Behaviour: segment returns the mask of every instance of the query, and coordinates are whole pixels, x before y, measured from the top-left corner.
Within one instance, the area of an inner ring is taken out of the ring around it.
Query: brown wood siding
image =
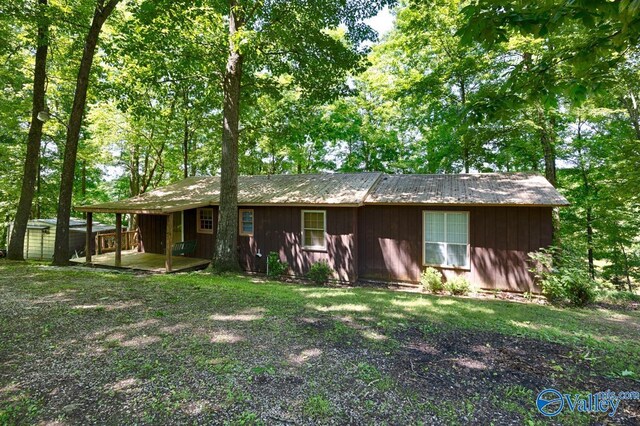
[[[543,207],[450,207],[392,206],[368,206],[357,208],[317,208],[308,210],[326,210],[327,251],[307,250],[301,248],[301,207],[284,207],[246,206],[254,210],[254,236],[239,236],[239,252],[241,265],[244,270],[254,272],[266,272],[266,259],[269,252],[275,251],[288,263],[293,275],[304,276],[313,262],[327,260],[340,280],[353,282],[359,278],[392,281],[418,282],[422,267],[422,219],[424,210],[447,210],[470,211],[470,255],[471,267],[469,271],[442,269],[446,277],[462,273],[482,288],[518,291],[538,291],[528,270],[528,253],[550,245],[552,241],[552,209]],[[166,217],[157,215],[139,215],[139,225],[143,250],[152,253],[164,253]],[[197,240],[197,248],[192,257],[210,259],[213,254],[215,235],[196,233],[196,208],[184,212],[185,240]],[[214,233],[217,228],[217,208],[214,206]],[[260,258],[255,256],[258,250],[264,255]]]
[[[195,252],[187,256],[205,259],[212,259],[213,255],[215,236],[216,231],[217,233],[218,215],[218,206],[212,207],[213,211],[213,234],[201,233],[197,232],[197,209],[192,209],[184,211],[184,235],[185,241],[190,241],[194,240],[197,242]]]
[[[390,206],[366,206],[359,209],[358,238],[359,277],[368,279],[418,282],[422,268],[422,219],[424,210],[445,210],[470,211],[470,229],[469,229],[471,265],[470,271],[447,269],[441,269],[447,278],[457,274],[464,274],[474,283],[482,288],[518,291],[539,291],[528,270],[528,253],[551,244],[552,236],[552,209],[539,207],[450,207]]]
[[[164,250],[166,230],[166,216],[156,215],[145,215],[139,214],[138,219],[139,239],[140,245],[139,250],[148,253],[165,254]]]
[[[138,225],[140,232],[141,250],[150,253],[164,254],[166,241],[166,216],[158,215],[138,215]],[[192,209],[184,211],[184,237],[185,241],[197,240],[195,252],[186,256],[205,259],[211,259],[213,254],[213,249],[218,218],[217,217],[218,211],[217,207],[213,207],[213,224],[214,234],[197,233],[197,209]]]
[[[355,208],[319,208],[243,206],[243,208],[254,209],[254,236],[239,236],[240,259],[242,268],[248,271],[257,272],[266,272],[266,258],[271,251],[279,253],[281,260],[288,263],[292,273],[297,276],[304,276],[312,264],[321,260],[326,260],[336,273],[335,279],[352,282],[357,279],[357,213]],[[302,210],[326,210],[326,221],[327,247],[326,251],[310,250],[303,249],[301,244],[302,232]],[[255,256],[258,250],[264,255],[260,258]]]

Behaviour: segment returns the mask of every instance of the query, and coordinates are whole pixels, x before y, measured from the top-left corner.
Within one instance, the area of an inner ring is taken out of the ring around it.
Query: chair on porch
[[[195,240],[188,241],[184,241],[175,243],[172,247],[172,255],[183,255],[192,254],[195,252],[197,241]]]

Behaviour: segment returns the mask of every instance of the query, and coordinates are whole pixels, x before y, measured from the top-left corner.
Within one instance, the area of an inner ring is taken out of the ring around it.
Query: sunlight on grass
[[[508,323],[516,327],[529,329],[532,330],[540,330],[541,328],[539,324],[533,324],[529,322],[524,322],[513,320],[509,320]]]
[[[289,362],[295,365],[302,365],[310,360],[318,357],[322,355],[322,350],[318,348],[313,348],[309,349],[305,349],[298,354],[291,354],[288,358]]]
[[[367,338],[368,339],[376,341],[381,341],[386,340],[389,338],[387,336],[383,335],[372,330],[363,330],[361,333],[363,337]]]
[[[405,314],[396,312],[382,312],[384,313],[380,314],[386,318],[396,319],[400,320],[408,318],[407,317]]]
[[[132,390],[132,389],[140,384],[139,379],[135,378],[127,378],[129,379],[124,379],[114,383],[105,386],[106,389],[115,392],[121,392],[125,393]]]
[[[185,402],[182,407],[182,411],[191,416],[195,416],[199,415],[209,409],[211,403],[206,400],[199,400],[197,401]]]
[[[157,336],[148,336],[145,335],[141,336],[137,336],[127,340],[121,342],[121,346],[128,347],[140,348],[148,346],[152,344],[160,342],[161,338]]]
[[[445,306],[452,306],[458,304],[458,301],[451,299],[442,299],[442,298],[435,301],[435,304]]]
[[[218,321],[253,321],[260,320],[264,318],[264,308],[249,308],[251,309],[244,310],[236,314],[225,315],[219,314],[214,314],[209,317],[211,320]]]
[[[254,327],[302,327],[320,335],[342,341],[358,337],[376,346],[378,341],[393,342],[396,330],[418,329],[427,334],[447,330],[473,330],[554,342],[603,352],[601,362],[614,363],[608,359],[624,359],[629,369],[638,370],[640,313],[603,308],[577,309],[505,301],[416,294],[367,287],[331,288],[264,281],[253,283],[252,278],[195,273],[179,275],[137,275],[6,263],[0,266],[0,289],[4,290],[5,305],[31,309],[20,311],[30,317],[40,309],[53,309],[52,325],[37,327],[38,334],[51,337],[61,324],[96,324],[101,326],[85,329],[77,338],[88,342],[84,350],[96,346],[108,353],[117,348],[131,350],[151,345],[160,346],[155,335],[178,339],[185,335],[203,334],[206,345],[246,341]],[[297,353],[295,348],[291,360],[313,359],[314,353]],[[201,320],[207,325],[196,327],[195,323]],[[101,323],[108,319],[116,319],[108,325]],[[21,334],[15,334],[16,342],[23,338]],[[227,345],[240,348],[244,345]]]
[[[210,339],[211,343],[235,343],[246,340],[245,337],[239,335],[235,333],[224,331],[216,332]]]
[[[340,312],[344,311],[353,312],[366,312],[372,310],[369,306],[362,304],[340,304],[336,305],[325,306],[311,305],[307,305],[308,307],[316,310],[322,312]]]
[[[180,323],[169,326],[165,326],[160,328],[159,331],[163,333],[169,334],[173,334],[190,329],[191,325],[184,323]]]
[[[309,298],[317,298],[332,297],[336,297],[353,296],[356,294],[355,293],[348,291],[342,291],[334,290],[336,291],[324,292],[309,292],[304,294],[304,297]]]
[[[399,300],[394,300],[390,303],[393,305],[405,308],[425,308],[423,307],[433,308],[434,304],[431,300],[422,298],[415,298],[417,299]]]

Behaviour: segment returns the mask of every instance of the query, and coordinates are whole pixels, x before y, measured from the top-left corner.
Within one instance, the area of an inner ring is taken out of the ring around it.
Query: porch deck
[[[134,251],[122,251],[121,262],[120,266],[115,266],[115,253],[108,253],[92,256],[90,265],[94,266],[112,268],[159,273],[165,273],[165,256],[161,254],[145,253]],[[172,256],[172,268],[171,273],[205,268],[211,261],[207,259],[195,258],[180,256]],[[80,264],[86,264],[86,258],[71,259],[72,262]]]

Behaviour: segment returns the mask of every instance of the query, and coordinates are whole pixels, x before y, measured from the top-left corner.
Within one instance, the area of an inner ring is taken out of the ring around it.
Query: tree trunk
[[[541,132],[540,139],[543,150],[545,170],[545,177],[555,188],[557,184],[556,165],[555,137],[552,134],[553,128],[549,131],[549,128],[547,128]],[[550,127],[553,127],[552,123]]]
[[[188,166],[189,162],[189,142],[190,136],[189,125],[188,120],[185,113],[184,121],[184,125],[183,148],[183,158],[184,176],[185,180],[189,175],[189,170]]]
[[[595,274],[593,242],[593,210],[591,193],[592,189],[589,179],[589,176],[585,167],[585,163],[582,152],[582,148],[579,149],[580,157],[580,166],[581,174],[585,197],[587,201],[586,214],[587,253],[588,257],[588,271],[592,279],[595,279]],[[583,123],[582,119],[578,116],[577,127],[577,139],[582,140],[582,127]]]
[[[102,26],[120,0],[111,0],[104,5],[104,0],[98,0],[90,28],[85,41],[83,53],[79,69],[73,103],[68,125],[61,179],[61,183],[58,203],[56,233],[53,262],[56,265],[66,265],[69,261],[69,227],[78,144],[86,101],[89,79],[95,52]]]
[[[82,160],[81,173],[82,174],[81,179],[81,188],[82,202],[84,203],[86,200],[87,181],[87,177],[86,160]],[[86,219],[87,217],[87,212],[83,212],[83,218]]]
[[[43,122],[37,118],[39,112],[45,109],[45,97],[46,65],[48,50],[48,22],[43,12],[47,5],[47,0],[39,0],[37,40],[37,46],[35,58],[33,94],[31,122],[27,142],[27,151],[24,164],[23,179],[20,198],[8,249],[8,258],[14,260],[24,260],[24,240],[28,222],[31,214],[32,205],[40,160],[40,152]]]
[[[628,111],[629,119],[633,127],[636,139],[640,140],[640,114],[638,105],[633,91],[629,91],[629,96],[628,100],[623,98],[623,103]]]
[[[546,179],[555,187],[557,186],[556,163],[556,153],[555,144],[556,140],[555,127],[556,122],[554,116],[547,119],[547,115],[541,105],[537,107],[539,121],[542,127],[539,133],[540,141],[543,152],[545,172]],[[553,245],[559,248],[554,254],[554,261],[558,262],[560,259],[562,243],[560,231],[561,224],[559,210],[558,208],[553,208],[552,213],[553,233],[552,237]]]
[[[240,97],[242,68],[242,57],[235,44],[236,33],[240,28],[241,22],[237,14],[237,4],[236,0],[230,0],[229,35],[229,53],[223,85],[223,123],[222,146],[221,187],[218,227],[216,237],[216,242],[212,265],[213,269],[218,272],[239,270],[239,260],[237,251],[238,213],[237,204],[238,182],[238,154]]]
[[[587,225],[586,230],[587,234],[588,256],[588,267],[589,273],[592,279],[595,279],[594,253],[593,246],[593,228],[592,224],[593,220],[592,213],[592,206],[588,205],[586,215]]]
[[[460,94],[461,110],[459,115],[460,119],[460,123],[466,126],[466,119],[461,116],[465,113],[466,105],[466,86],[464,78],[460,78],[459,82],[460,90]],[[463,165],[465,173],[469,173],[470,167],[469,168],[470,156],[469,141],[466,132],[462,134],[463,156]]]
[[[39,161],[38,164],[37,176],[36,191],[36,199],[35,218],[40,220],[41,216],[41,207],[42,201],[41,203],[42,191],[42,166],[41,161]],[[41,151],[40,159],[44,156],[44,151]]]
[[[620,244],[621,250],[623,254],[624,259],[625,271],[625,275],[629,292],[633,292],[633,288],[630,276],[630,268],[627,254],[623,244],[621,242]]]

